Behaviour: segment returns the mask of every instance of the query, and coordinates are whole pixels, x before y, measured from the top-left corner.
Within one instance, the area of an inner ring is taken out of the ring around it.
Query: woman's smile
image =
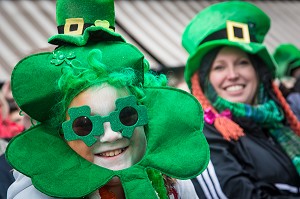
[[[245,88],[245,86],[243,85],[233,85],[225,87],[225,90],[231,92],[241,91],[241,90]]]

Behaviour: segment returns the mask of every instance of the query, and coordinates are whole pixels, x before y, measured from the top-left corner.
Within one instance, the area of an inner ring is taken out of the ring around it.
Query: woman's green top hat
[[[217,47],[226,45],[238,47],[250,54],[257,54],[266,64],[274,75],[275,71],[275,63],[266,48],[262,43],[266,34],[270,27],[270,18],[260,9],[254,5],[247,2],[231,1],[229,2],[224,2],[215,4],[208,7],[201,11],[193,18],[184,31],[182,38],[182,45],[187,50],[190,55],[186,63],[185,76],[186,81],[190,86],[190,81],[191,77],[200,66],[202,58],[211,50]]]
[[[297,68],[300,67],[300,51],[295,45],[288,43],[284,44],[282,44],[278,46],[275,50],[273,55],[275,60],[276,60],[278,67],[276,71],[276,74],[278,78],[281,78],[287,76],[291,76],[291,74],[292,70]]]
[[[85,45],[89,41],[95,42],[96,41],[104,41],[108,40],[119,41],[124,41],[124,38],[118,33],[114,32],[115,28],[115,23],[114,0],[57,0],[56,9],[56,18],[57,24],[58,34],[53,36],[48,39],[49,43],[58,45],[67,44],[71,44],[79,46]]]

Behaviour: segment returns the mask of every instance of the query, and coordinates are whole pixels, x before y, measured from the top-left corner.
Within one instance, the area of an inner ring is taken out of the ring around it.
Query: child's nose
[[[111,124],[108,122],[106,122],[102,125],[104,125],[104,134],[100,136],[100,142],[113,142],[117,140],[122,138],[122,134],[120,132],[116,132],[111,129]]]

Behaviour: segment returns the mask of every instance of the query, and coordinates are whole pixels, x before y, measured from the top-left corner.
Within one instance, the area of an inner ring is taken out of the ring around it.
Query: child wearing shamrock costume
[[[183,91],[167,87],[165,76],[155,76],[149,72],[149,65],[137,48],[125,42],[121,35],[114,32],[114,6],[111,0],[94,1],[90,0],[81,1],[59,0],[57,4],[57,20],[59,34],[50,38],[49,42],[58,46],[54,51],[30,55],[19,62],[12,73],[12,89],[14,97],[20,108],[40,123],[13,139],[7,149],[7,160],[19,172],[15,172],[17,180],[9,189],[9,198],[118,198],[178,198],[178,194],[168,182],[163,180],[162,174],[173,178],[186,179],[194,177],[203,171],[208,163],[209,155],[208,145],[202,133],[203,121],[203,114],[201,106],[193,96]]]

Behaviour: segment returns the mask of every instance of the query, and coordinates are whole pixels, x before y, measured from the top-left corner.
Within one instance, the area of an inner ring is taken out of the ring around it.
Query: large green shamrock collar
[[[42,192],[50,196],[66,198],[77,198],[85,196],[89,194],[103,186],[115,176],[119,177],[125,192],[126,198],[135,199],[139,199],[142,194],[145,199],[158,198],[147,175],[147,168],[153,168],[171,177],[179,179],[186,179],[195,177],[205,169],[208,163],[209,157],[209,148],[206,140],[202,132],[203,124],[203,112],[201,107],[197,100],[191,95],[181,90],[170,88],[145,88],[146,96],[144,103],[148,111],[149,122],[145,129],[147,140],[147,147],[145,155],[140,162],[124,170],[114,171],[98,166],[82,158],[67,145],[56,130],[48,128],[42,123],[30,129],[14,138],[9,145],[7,149],[7,158],[11,165],[22,173],[30,177],[35,187]]]

